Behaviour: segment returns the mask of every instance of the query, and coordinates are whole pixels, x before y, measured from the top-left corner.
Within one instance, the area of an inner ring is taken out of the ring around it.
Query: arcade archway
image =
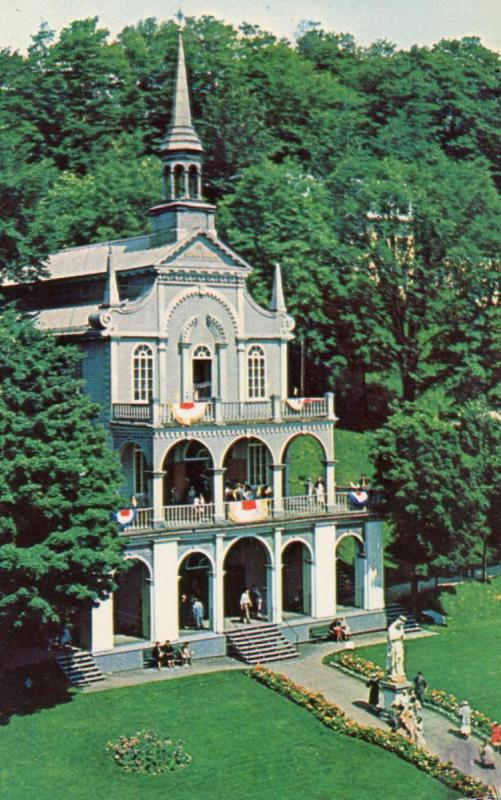
[[[193,611],[193,604],[197,601],[202,604],[201,614],[202,614],[204,627],[211,627],[211,615],[212,605],[210,593],[212,566],[206,555],[198,551],[190,552],[181,562],[178,571],[179,611],[179,627],[181,631],[197,627],[197,616]]]
[[[364,578],[366,562],[364,546],[358,536],[346,534],[338,541],[336,548],[336,603],[338,607],[359,608],[364,608]]]
[[[131,559],[133,565],[116,574],[117,588],[113,594],[114,606],[114,644],[126,643],[132,639],[145,640],[151,640],[151,578],[149,570],[145,563],[138,559]]]
[[[224,613],[226,617],[233,617],[240,616],[240,596],[245,589],[253,590],[254,586],[258,588],[262,597],[262,617],[271,618],[271,564],[268,551],[264,544],[254,537],[243,537],[232,545],[226,556],[224,563]]]
[[[282,555],[282,606],[283,612],[306,615],[311,615],[311,579],[312,561],[310,551],[303,542],[296,541],[288,544],[285,548]]]
[[[225,479],[228,486],[233,487],[240,485],[248,486],[253,490],[261,489],[272,484],[271,468],[272,460],[272,454],[264,442],[254,437],[239,438],[233,443],[226,453],[223,463],[225,470]]]
[[[164,476],[164,506],[173,505],[180,505],[192,503],[195,496],[202,494],[206,503],[212,501],[212,485],[210,471],[214,466],[212,457],[209,451],[203,444],[196,440],[190,439],[178,443],[169,450],[163,464]]]
[[[282,461],[285,465],[284,478],[285,483],[283,491],[285,497],[298,496],[313,494],[313,487],[320,479],[325,486],[325,470],[324,463],[326,456],[324,448],[317,438],[309,434],[298,434],[289,440],[283,452]]]

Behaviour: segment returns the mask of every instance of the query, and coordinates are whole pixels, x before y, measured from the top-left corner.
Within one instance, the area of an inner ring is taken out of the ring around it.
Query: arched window
[[[265,356],[264,351],[259,345],[252,345],[248,352],[248,399],[262,399],[266,397],[266,377]]]
[[[148,402],[152,399],[153,393],[153,354],[151,348],[146,345],[140,345],[135,349],[133,362],[134,402]]]
[[[209,400],[212,396],[212,354],[208,347],[204,345],[198,345],[193,352],[193,394],[194,400]]]
[[[174,167],[174,197],[179,198],[184,197],[186,192],[185,179],[185,174],[183,166],[179,164]]]
[[[198,171],[196,166],[192,165],[189,169],[189,195],[191,199],[198,198],[199,194],[198,187]]]

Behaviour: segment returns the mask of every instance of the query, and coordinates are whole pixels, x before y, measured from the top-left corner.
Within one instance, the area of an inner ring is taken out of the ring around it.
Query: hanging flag
[[[245,523],[262,521],[269,517],[269,501],[265,500],[244,500],[228,503],[228,516],[231,521],[238,523]]]
[[[129,508],[125,509],[121,509],[113,513],[113,517],[118,523],[122,527],[126,527],[134,521],[136,512],[134,508]]]
[[[353,507],[360,508],[364,507],[367,503],[368,499],[368,492],[360,490],[355,490],[349,492],[348,496],[350,503]]]
[[[175,419],[182,425],[191,425],[201,420],[204,416],[206,412],[207,404],[206,402],[184,402],[180,403],[172,403],[172,412]]]
[[[287,398],[286,401],[287,405],[294,411],[299,412],[302,410],[304,405],[315,402],[315,398],[305,398],[293,397],[291,398]]]

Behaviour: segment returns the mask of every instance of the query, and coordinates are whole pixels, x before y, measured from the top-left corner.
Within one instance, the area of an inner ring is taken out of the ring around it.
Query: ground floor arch
[[[271,562],[269,552],[265,545],[258,539],[254,537],[243,537],[232,544],[224,560],[224,617],[236,617],[240,615],[240,596],[245,589],[252,591],[257,587],[262,597],[262,615],[270,620],[272,611],[271,606],[272,601],[271,580]]]
[[[129,559],[125,566],[115,577],[117,588],[113,595],[113,624],[114,640],[116,644],[125,643],[132,639],[147,640],[151,639],[151,579],[150,572],[146,564],[141,559]]]
[[[312,560],[309,548],[302,541],[293,541],[286,545],[282,554],[282,611],[296,614],[311,615],[312,579]]]
[[[364,608],[364,583],[366,563],[366,556],[363,542],[358,535],[348,533],[341,536],[336,546],[336,606]]]
[[[212,502],[212,482],[211,471],[214,466],[213,458],[207,447],[196,439],[188,439],[175,444],[168,452],[163,463],[164,478],[163,501],[164,506],[184,504],[193,504],[196,497],[202,496],[205,503]]]
[[[204,627],[212,628],[212,608],[213,604],[211,594],[213,569],[210,560],[203,552],[194,551],[183,557],[178,570],[178,589],[179,629],[184,630],[200,628],[200,618]],[[200,604],[198,613],[194,606],[196,602]]]

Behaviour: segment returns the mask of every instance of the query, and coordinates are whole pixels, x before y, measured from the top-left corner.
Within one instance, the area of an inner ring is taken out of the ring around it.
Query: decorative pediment
[[[171,248],[168,254],[163,257],[156,265],[184,270],[189,269],[213,269],[221,271],[228,270],[249,273],[251,269],[247,262],[235,253],[216,237],[205,231],[199,231]]]

